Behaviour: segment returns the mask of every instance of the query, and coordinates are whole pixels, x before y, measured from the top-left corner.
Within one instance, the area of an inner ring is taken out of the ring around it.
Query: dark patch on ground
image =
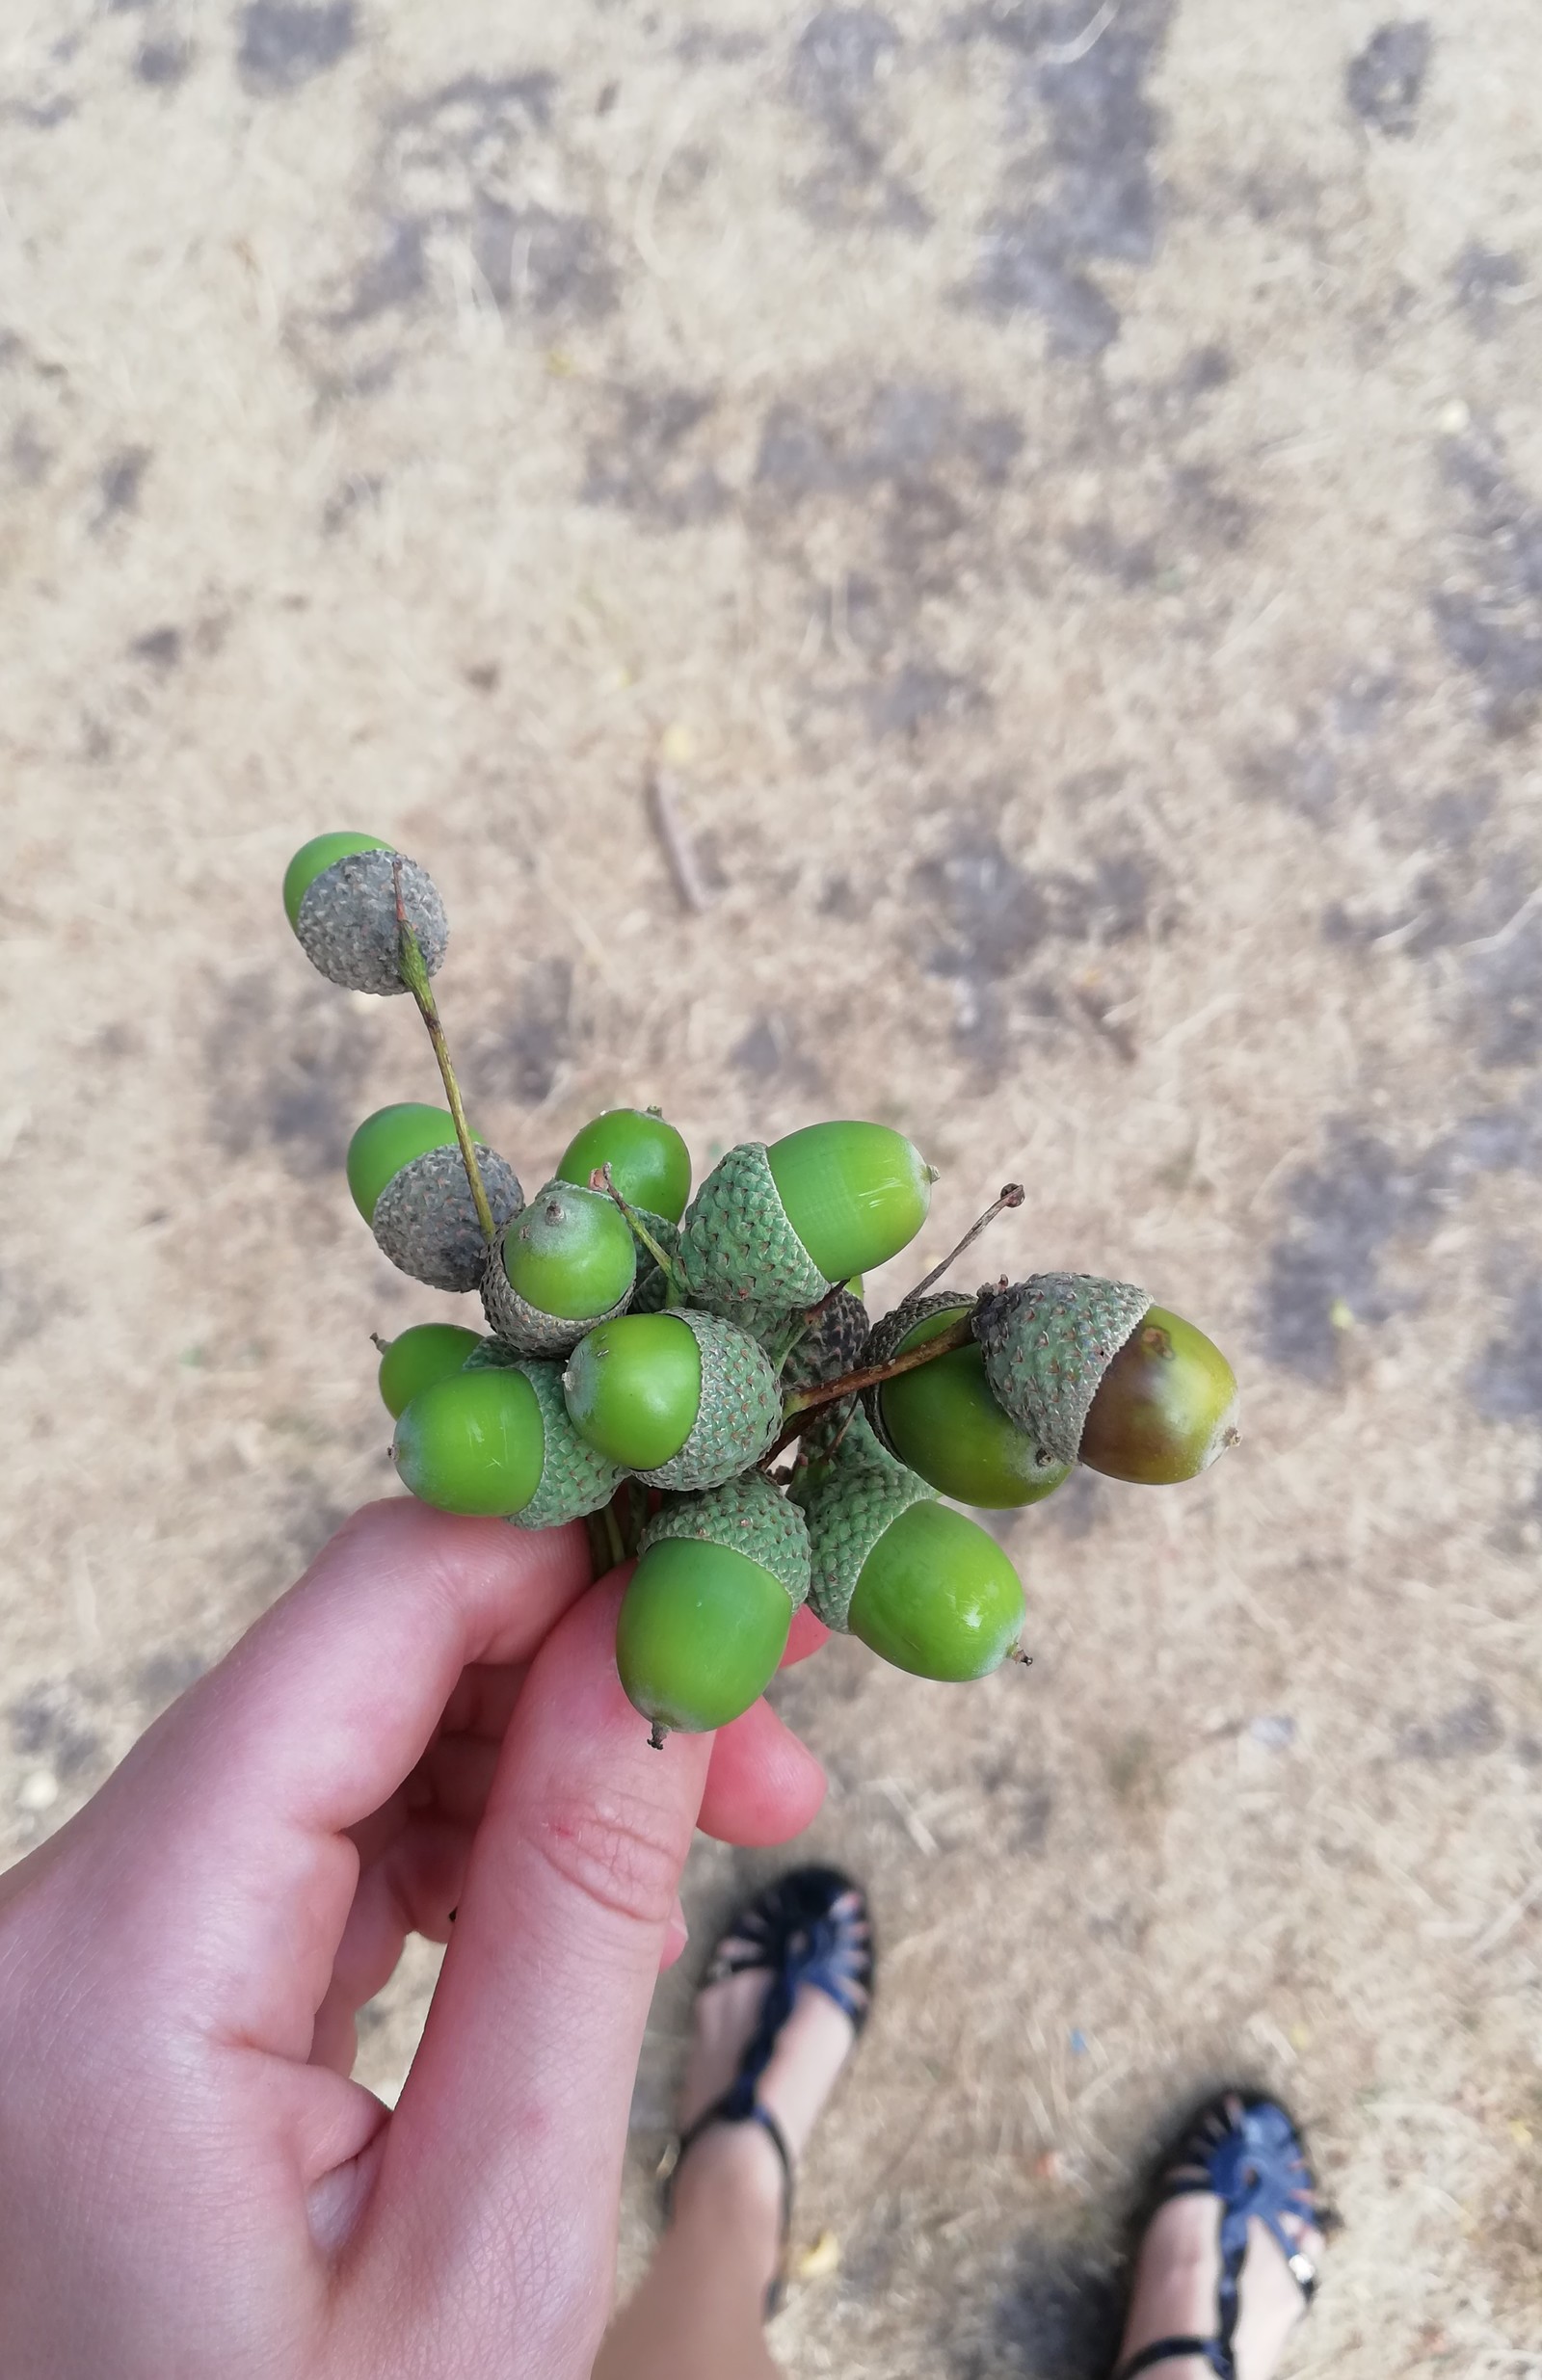
[[[1506,933],[1502,928],[1483,946],[1472,952],[1467,961],[1471,1021],[1477,1035],[1479,1062],[1492,1068],[1535,1064],[1542,1056],[1542,916],[1534,912]],[[1509,880],[1511,899],[1517,886],[1513,875]]]
[[[1474,240],[1461,251],[1450,271],[1456,300],[1477,335],[1484,338],[1494,337],[1502,326],[1503,315],[1512,308],[1518,293],[1527,285],[1527,272],[1521,259],[1514,252],[1494,251]]]
[[[36,1760],[51,1769],[62,1781],[68,1782],[99,1769],[105,1760],[102,1737],[84,1707],[82,1692],[76,1681],[66,1679],[35,1683],[10,1706],[8,1716],[13,1746],[21,1758]]]
[[[753,1083],[793,1085],[811,1094],[823,1088],[824,1075],[818,1064],[802,1048],[796,1020],[782,1013],[761,1014],[730,1051],[730,1060],[735,1070]]]
[[[1520,1282],[1510,1295],[1505,1330],[1489,1343],[1469,1374],[1468,1390],[1477,1411],[1486,1417],[1499,1420],[1534,1421],[1542,1419],[1542,1277]]]
[[[204,1673],[209,1665],[207,1655],[192,1648],[167,1648],[147,1657],[136,1670],[131,1687],[143,1709],[146,1723],[166,1708]]]
[[[1055,1801],[1054,1784],[1048,1774],[1041,1772],[1023,1778],[1004,1762],[986,1767],[979,1777],[980,1789],[990,1804],[989,1837],[996,1849],[1016,1855],[1040,1856],[1046,1850]]]
[[[979,707],[985,698],[969,680],[933,663],[913,661],[905,663],[893,676],[871,690],[865,700],[865,711],[869,731],[876,739],[896,734],[914,735],[924,724],[957,710]]]
[[[1018,421],[1002,413],[971,413],[951,388],[908,382],[884,384],[861,397],[836,387],[814,410],[786,401],[772,408],[764,421],[748,503],[758,531],[771,542],[791,542],[808,576],[814,643],[799,659],[828,703],[861,702],[873,735],[912,734],[933,719],[981,702],[980,691],[937,658],[932,632],[917,617],[932,599],[951,593],[962,570],[979,569],[991,492],[1008,480],[1023,443]],[[813,558],[811,522],[838,512],[848,567],[835,580]]]
[[[54,451],[44,440],[32,421],[25,418],[15,426],[9,442],[8,458],[13,477],[23,486],[36,487],[41,484],[54,458]]]
[[[650,525],[670,530],[715,518],[728,505],[728,492],[713,464],[702,457],[692,443],[695,434],[710,421],[716,401],[709,393],[678,386],[624,388],[612,392],[610,427],[590,442],[580,501],[623,509]]]
[[[143,445],[134,445],[122,449],[110,458],[98,476],[98,503],[91,523],[93,533],[100,534],[115,518],[137,512],[146,475],[153,459],[152,450]]]
[[[465,75],[395,112],[386,126],[372,177],[373,246],[339,301],[313,321],[310,331],[329,343],[326,375],[356,392],[390,376],[394,352],[381,350],[382,325],[417,307],[437,281],[431,267],[437,251],[446,251],[445,287],[453,280],[453,259],[468,257],[476,278],[470,299],[491,300],[504,315],[595,320],[610,312],[618,302],[618,284],[603,225],[564,198],[564,184],[579,177],[568,161],[555,113],[556,78],[545,70],[505,76]]]
[[[1396,1753],[1398,1758],[1437,1760],[1496,1752],[1504,1742],[1504,1732],[1489,1689],[1478,1686],[1466,1700],[1428,1722],[1404,1722],[1396,1735]]]
[[[1080,2245],[1029,2237],[1021,2243],[996,2300],[975,2307],[963,2300],[940,2331],[938,2342],[950,2380],[1103,2380],[1112,2369],[1123,2322],[1123,2287],[1110,2260]]]
[[[132,640],[128,648],[130,657],[163,674],[169,673],[179,665],[183,649],[182,632],[174,625],[165,624],[145,633]]]
[[[1363,120],[1387,137],[1409,138],[1414,133],[1431,54],[1432,35],[1426,20],[1392,20],[1378,28],[1363,50],[1352,59],[1345,71],[1345,94],[1350,109]]]
[[[322,512],[321,522],[323,533],[328,536],[335,535],[358,515],[377,507],[387,484],[381,475],[370,473],[355,473],[349,475],[342,485],[328,500]]]
[[[1431,599],[1437,630],[1446,651],[1477,678],[1488,726],[1495,734],[1516,733],[1534,717],[1542,688],[1542,507],[1509,475],[1497,443],[1477,435],[1447,441],[1442,458],[1444,478],[1464,504],[1465,518],[1451,572]]]
[[[1020,145],[1006,174],[1003,201],[983,228],[970,300],[999,319],[1029,311],[1045,319],[1054,350],[1078,357],[1095,357],[1117,337],[1120,317],[1112,301],[1085,268],[1100,259],[1146,266],[1156,254],[1159,209],[1154,160],[1161,126],[1145,86],[1166,41],[1176,0],[1133,0],[1084,50],[1079,47],[1089,17],[1081,0],[1068,0],[1064,7],[978,11],[967,28],[1024,53],[1009,111]]]
[[[280,996],[272,974],[255,972],[229,981],[215,992],[202,1047],[212,1137],[227,1156],[240,1157],[272,1146],[285,1171],[297,1178],[315,1179],[340,1170],[358,1115],[367,1061],[367,1020],[349,1011],[332,987],[303,979]]]
[[[1314,704],[1303,708],[1296,735],[1276,749],[1252,754],[1241,766],[1242,786],[1252,797],[1276,802],[1317,826],[1325,823],[1339,805],[1345,778],[1352,780],[1355,800],[1370,800],[1375,787],[1375,761],[1366,749],[1384,728],[1395,723],[1399,681],[1383,670],[1351,671]],[[1437,840],[1449,839],[1436,828]]]
[[[1408,1302],[1386,1290],[1380,1277],[1382,1257],[1392,1242],[1406,1233],[1427,1230],[1441,1209],[1428,1162],[1407,1163],[1385,1143],[1351,1122],[1332,1124],[1322,1164],[1295,1173],[1287,1188],[1293,1221],[1272,1249],[1261,1306],[1263,1350],[1271,1361],[1314,1380],[1331,1381],[1338,1368],[1343,1333],[1332,1318],[1337,1308],[1355,1323],[1384,1321]]]
[[[888,17],[871,7],[825,8],[811,15],[795,44],[788,79],[789,95],[824,135],[825,158],[816,172],[804,183],[800,195],[807,213],[822,226],[885,225],[919,234],[929,227],[931,218],[915,192],[885,164],[890,136],[881,102],[882,78],[902,46],[902,36]]]
[[[335,66],[355,44],[356,21],[353,0],[325,0],[323,5],[303,5],[301,0],[250,0],[240,16],[241,36],[237,61],[242,79],[250,90],[269,95],[293,91]]]
[[[1087,871],[1028,871],[1012,859],[989,827],[964,827],[940,856],[921,862],[912,873],[913,889],[925,908],[928,932],[942,935],[924,953],[927,971],[956,985],[955,1038],[991,1070],[1004,1060],[1007,1025],[1015,1008],[1042,1018],[1062,1013],[1058,964],[1034,980],[1025,977],[1033,961],[1068,943],[1106,946],[1145,930],[1151,920],[1155,882],[1151,862],[1131,848],[1091,855]]]
[[[180,84],[190,69],[195,53],[191,42],[180,37],[146,40],[136,54],[133,66],[134,74],[142,82],[153,88],[169,89]]]
[[[573,1014],[573,966],[566,957],[552,957],[532,962],[525,969],[522,989],[511,1019],[497,1032],[475,1043],[470,1079],[525,1106],[538,1106],[553,1090],[561,1069],[574,1046],[576,1035]],[[525,1184],[527,1192],[537,1185]]]

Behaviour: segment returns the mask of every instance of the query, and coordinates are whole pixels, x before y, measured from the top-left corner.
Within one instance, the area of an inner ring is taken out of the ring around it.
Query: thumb
[[[390,2272],[455,2352],[434,2368],[481,2368],[476,2350],[518,2335],[522,2369],[549,2375],[587,2373],[608,2308],[627,2115],[642,2036],[704,1788],[712,1737],[673,1735],[658,1752],[617,1679],[614,1636],[624,1575],[583,1596],[545,1642],[521,1690],[466,1874],[454,1932],[419,2051],[388,2132],[370,2224]]]

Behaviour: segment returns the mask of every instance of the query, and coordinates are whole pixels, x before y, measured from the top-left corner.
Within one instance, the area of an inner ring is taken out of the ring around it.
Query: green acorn
[[[420,1499],[453,1514],[509,1518],[528,1505],[540,1487],[545,1460],[545,1430],[541,1407],[531,1382],[519,1371],[486,1369],[444,1376],[423,1388],[397,1418],[391,1455],[404,1484]]]
[[[678,1227],[690,1193],[691,1160],[684,1139],[657,1109],[621,1108],[605,1111],[575,1134],[555,1169],[557,1178],[587,1187],[594,1172],[608,1164],[616,1192],[630,1205],[640,1210],[651,1227],[656,1218]]]
[[[346,1163],[349,1189],[384,1254],[399,1270],[437,1288],[459,1291],[473,1290],[481,1280],[488,1254],[448,1110],[411,1101],[381,1109],[362,1123],[351,1139]],[[524,1196],[513,1169],[473,1133],[479,1150],[478,1161],[492,1216],[501,1225],[520,1213]]]
[[[632,1295],[636,1269],[635,1241],[625,1217],[608,1196],[554,1179],[503,1229],[488,1256],[482,1282],[483,1307],[494,1334],[524,1355],[565,1357],[597,1323],[624,1312]]]
[[[789,1315],[817,1302],[832,1285],[884,1262],[909,1243],[926,1218],[933,1175],[912,1144],[887,1126],[842,1121],[807,1127],[772,1145],[748,1143],[730,1150],[703,1184],[685,1214],[679,1248],[680,1270],[692,1301],[767,1337],[784,1335]]]
[[[748,1708],[770,1682],[785,1648],[792,1613],[805,1600],[809,1586],[809,1538],[802,1515],[759,1473],[751,1471],[701,1495],[670,1498],[643,1531],[639,1563],[624,1598],[618,1624],[617,1656],[622,1684],[634,1706],[652,1722],[655,1745],[671,1728],[695,1733],[726,1725]]]
[[[528,1529],[552,1526],[597,1510],[609,1500],[624,1474],[578,1437],[565,1413],[557,1365],[527,1360],[497,1365],[468,1361],[467,1366],[431,1382],[414,1396],[399,1416],[391,1453],[401,1478],[416,1496],[448,1512],[506,1518]]]
[[[407,989],[400,974],[393,848],[377,837],[352,833],[333,833],[314,838],[294,855],[284,875],[283,899],[291,926],[307,957],[324,976],[343,987],[386,996]],[[431,977],[443,962],[449,932],[441,900],[428,873],[411,859],[401,858],[402,904]]]
[[[1170,1484],[1194,1476],[1236,1441],[1237,1384],[1224,1357],[1203,1334],[1133,1286],[1080,1275],[1050,1274],[982,1294],[974,1321],[992,1390],[1004,1409],[1058,1460],[1078,1460],[1112,1476],[1144,1484]]]
[[[1017,1573],[994,1539],[974,1521],[940,1503],[925,1481],[891,1460],[878,1467],[863,1459],[861,1445],[848,1454],[849,1439],[807,1504],[812,1566],[811,1602],[825,1625],[856,1635],[884,1659],[915,1675],[944,1681],[970,1680],[995,1670],[1018,1643],[1026,1610]]]
[[[537,1487],[529,1501],[509,1518],[519,1527],[533,1529],[554,1526],[598,1510],[609,1501],[625,1474],[625,1468],[605,1458],[575,1430],[566,1408],[559,1363],[525,1358],[516,1367],[533,1388],[541,1414],[544,1438],[543,1464]]]
[[[782,1422],[782,1397],[773,1366],[756,1340],[732,1324],[694,1310],[672,1310],[657,1314],[627,1313],[590,1332],[572,1354],[562,1378],[572,1423],[593,1444],[651,1486],[678,1493],[713,1489],[754,1465],[776,1438]]]
[[[979,1508],[1011,1508],[1039,1501],[1066,1479],[1071,1466],[1053,1461],[1010,1416],[991,1392],[982,1349],[972,1342],[866,1389],[864,1400],[868,1418],[885,1447],[945,1495]],[[901,1304],[875,1328],[861,1355],[864,1368],[887,1362],[936,1336],[972,1309],[973,1301],[946,1292]]]
[[[431,1323],[409,1327],[388,1343],[382,1343],[378,1381],[381,1396],[392,1417],[397,1417],[422,1388],[464,1367],[473,1351],[482,1344],[478,1333],[456,1325]]]

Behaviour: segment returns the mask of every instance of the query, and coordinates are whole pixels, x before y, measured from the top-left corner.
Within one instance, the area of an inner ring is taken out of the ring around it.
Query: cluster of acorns
[[[926,1220],[933,1173],[908,1139],[876,1123],[830,1123],[729,1150],[695,1192],[686,1144],[655,1108],[608,1110],[578,1132],[535,1198],[467,1126],[429,981],[447,946],[443,908],[427,874],[374,836],[329,833],[297,854],[283,884],[289,921],[310,959],[332,982],[373,992],[412,992],[428,1025],[451,1104],[388,1106],[360,1124],[347,1154],[349,1188],[385,1255],[412,1278],[449,1291],[479,1292],[491,1335],[444,1323],[413,1326],[382,1349],[380,1389],[396,1424],[391,1456],[407,1488],[438,1508],[541,1527],[587,1517],[601,1558],[639,1554],[618,1623],[618,1667],[627,1694],[654,1731],[716,1729],[747,1709],[774,1675],[800,1604],[912,1674],[955,1681],[986,1675],[1017,1649],[1025,1607],[1018,1575],[992,1534],[941,1498],[999,1510],[1042,1500],[1080,1463],[1115,1478],[1158,1485],[1195,1476],[1236,1439],[1236,1379],[1210,1339],[1130,1284],[1057,1272],[979,1291],[926,1294],[946,1264],[870,1327],[860,1277],[901,1252]],[[1011,1185],[990,1211],[1023,1198]]]

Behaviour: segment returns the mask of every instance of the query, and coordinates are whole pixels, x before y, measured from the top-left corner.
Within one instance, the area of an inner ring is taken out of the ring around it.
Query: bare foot
[[[756,2099],[778,2122],[794,2163],[800,2160],[815,2123],[856,2038],[852,2022],[823,1990],[809,1983],[801,1986],[756,2089]],[[680,2105],[681,2132],[731,2085],[774,1979],[765,1970],[744,1971],[704,1986],[696,2000],[694,2036]],[[677,2208],[696,2191],[731,2188],[749,2197],[763,2213],[767,2280],[775,2266],[781,2236],[784,2182],[780,2160],[767,2132],[754,2122],[713,2124],[694,2142],[678,2169],[675,2192]],[[855,1891],[834,1902],[832,1914],[849,1919],[862,1904]],[[721,1947],[727,1951],[753,1947],[727,1938]],[[852,1931],[865,1943],[866,1921],[859,1918]]]
[[[1128,2319],[1116,2369],[1151,2342],[1165,2337],[1211,2338],[1216,2334],[1221,2201],[1209,2192],[1172,2199],[1157,2209],[1142,2239]],[[1289,2336],[1306,2310],[1303,2293],[1271,2234],[1256,2216],[1249,2225],[1248,2244],[1238,2282],[1238,2317],[1231,2344],[1238,2380],[1272,2380]],[[1181,2356],[1152,2367],[1153,2380],[1215,2380],[1211,2364],[1199,2356]],[[1325,2245],[1320,2230],[1288,2215],[1281,2227],[1316,2267]],[[1228,2108],[1240,2110],[1241,2102],[1232,2098]]]

